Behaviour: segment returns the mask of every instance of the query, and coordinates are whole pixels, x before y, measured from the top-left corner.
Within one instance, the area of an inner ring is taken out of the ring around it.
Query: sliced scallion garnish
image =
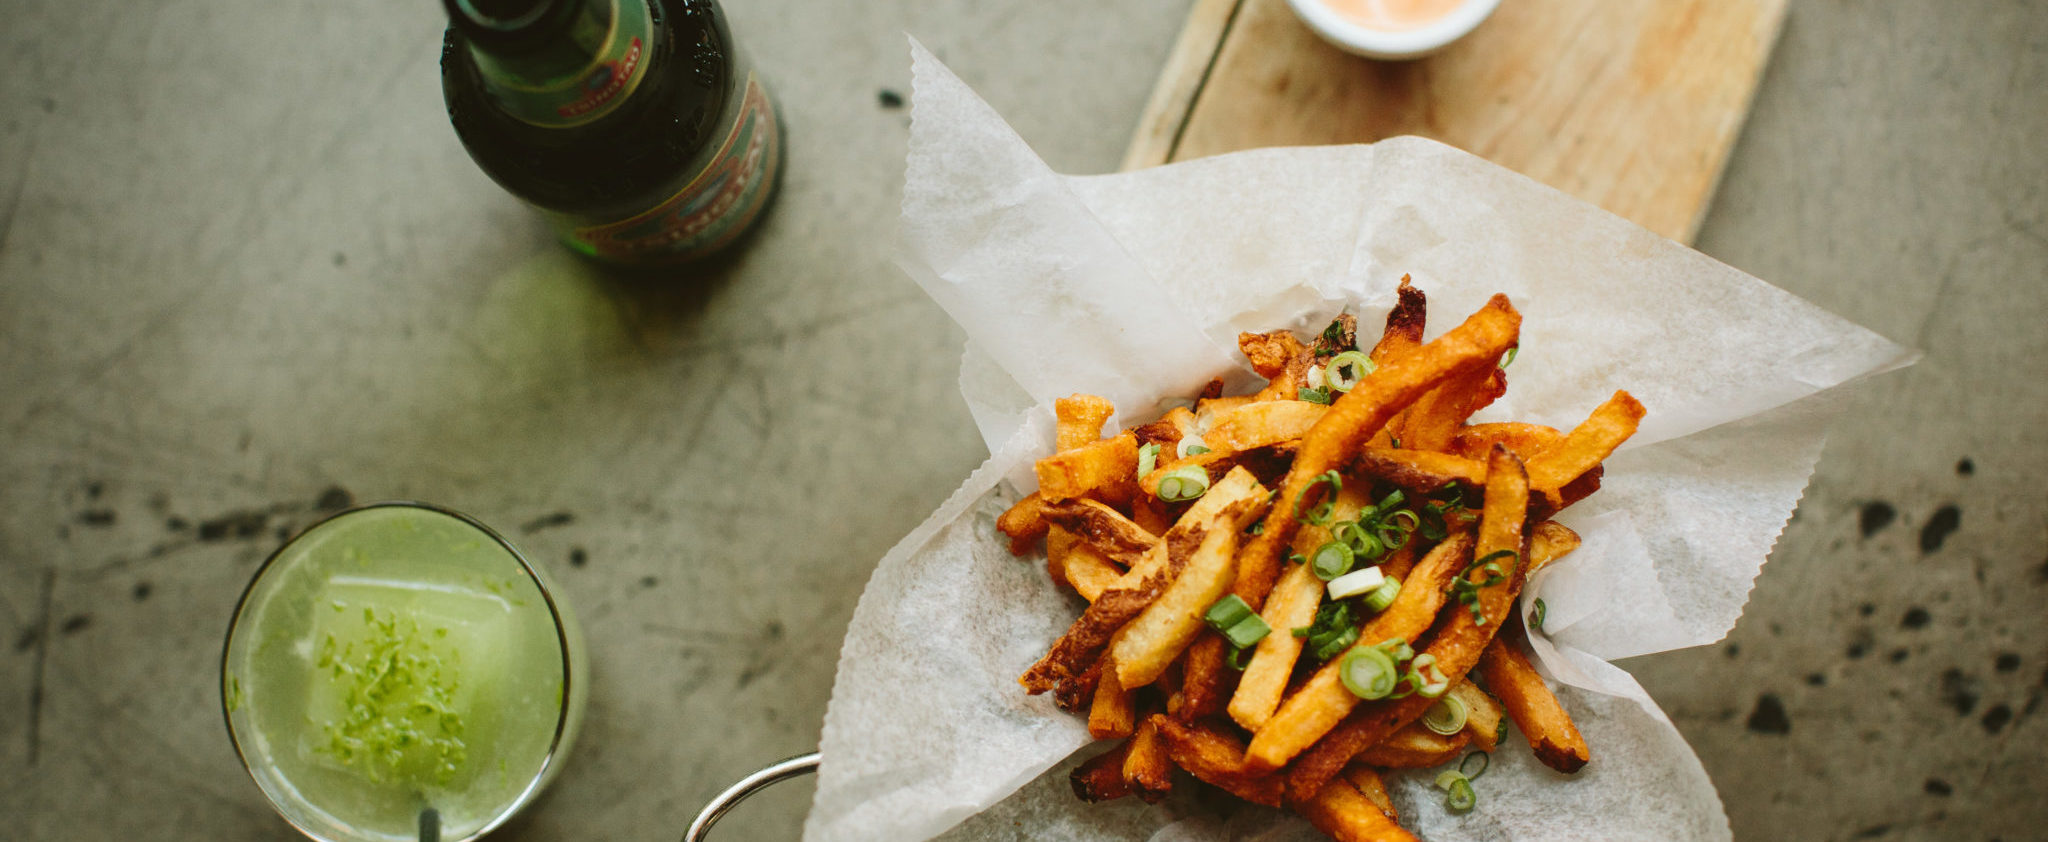
[[[1297,394],[1298,400],[1327,405],[1331,403],[1331,395],[1326,391],[1320,389],[1300,388]]]
[[[1392,577],[1388,577],[1377,589],[1366,595],[1365,600],[1366,607],[1376,612],[1383,611],[1393,603],[1400,593],[1401,583],[1399,579]]]
[[[1327,582],[1337,579],[1350,571],[1354,563],[1354,555],[1349,546],[1337,541],[1332,541],[1324,544],[1316,550],[1311,558],[1312,572],[1320,579]]]
[[[1157,459],[1161,449],[1158,443],[1154,442],[1141,446],[1138,451],[1138,459],[1136,472],[1137,476],[1142,477],[1153,472],[1157,466]]]
[[[1422,718],[1423,725],[1434,733],[1448,736],[1456,734],[1464,728],[1468,720],[1468,710],[1463,701],[1457,696],[1443,696],[1425,712]]]
[[[1352,650],[1340,665],[1339,679],[1350,692],[1362,699],[1373,700],[1384,698],[1392,692],[1398,678],[1397,669],[1394,661],[1387,652],[1377,647],[1363,647]]]
[[[1203,495],[1209,487],[1209,477],[1204,467],[1191,465],[1174,470],[1161,479],[1158,485],[1157,496],[1162,500],[1168,502],[1180,502],[1195,499]]]
[[[1530,625],[1534,630],[1542,632],[1546,614],[1546,606],[1543,598],[1536,598],[1534,602],[1530,619]]]
[[[1376,369],[1367,354],[1354,350],[1344,352],[1333,356],[1323,369],[1325,381],[1333,392],[1347,392],[1351,390],[1369,374]]]

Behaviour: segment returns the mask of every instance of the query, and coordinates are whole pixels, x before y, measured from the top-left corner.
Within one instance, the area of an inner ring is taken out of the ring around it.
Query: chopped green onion
[[[1157,465],[1157,458],[1161,449],[1159,444],[1155,442],[1139,447],[1136,476],[1142,477],[1153,472]]]
[[[1436,665],[1435,655],[1423,654],[1413,660],[1405,677],[1409,679],[1417,694],[1430,698],[1442,697],[1449,687],[1449,680]]]
[[[1374,647],[1385,652],[1396,661],[1405,661],[1415,657],[1415,651],[1405,638],[1396,637],[1387,639]]]
[[[1331,529],[1333,537],[1349,546],[1357,557],[1368,560],[1376,559],[1385,553],[1386,548],[1356,521],[1340,523]]]
[[[1231,669],[1242,672],[1248,665],[1249,656],[1254,650],[1250,648],[1232,648],[1226,658],[1226,662]]]
[[[1447,791],[1445,804],[1448,810],[1460,813],[1470,811],[1476,804],[1476,795],[1471,786],[1470,779],[1457,772],[1448,771],[1439,775],[1436,781],[1437,786]]]
[[[1296,637],[1305,639],[1305,643],[1318,662],[1325,662],[1351,646],[1359,636],[1359,625],[1354,618],[1353,601],[1343,600],[1329,600],[1319,606],[1310,626],[1294,628],[1291,633]]]
[[[1511,550],[1498,550],[1474,561],[1452,581],[1452,593],[1458,602],[1470,610],[1475,624],[1484,625],[1488,622],[1478,602],[1478,591],[1493,586],[1505,581],[1505,574],[1501,566],[1491,559],[1502,557],[1516,558],[1519,554]],[[1469,577],[1476,571],[1488,574],[1483,580],[1474,581]]]
[[[1200,445],[1196,445],[1188,447],[1186,455],[1191,456],[1212,452],[1210,448]]]
[[[1254,614],[1234,624],[1221,632],[1229,639],[1234,646],[1241,649],[1250,647],[1256,644],[1271,632],[1271,627],[1261,618]]]
[[[1306,387],[1320,390],[1329,391],[1328,380],[1325,367],[1321,365],[1311,365],[1304,374],[1304,383]]]
[[[1334,469],[1325,472],[1310,481],[1295,505],[1295,513],[1297,521],[1310,525],[1319,526],[1327,525],[1333,512],[1337,495],[1341,492],[1343,483],[1340,474]],[[1315,490],[1316,486],[1327,483],[1330,487],[1324,498],[1304,515],[1301,507]]]
[[[1344,323],[1341,315],[1332,321],[1319,336],[1325,344],[1331,348],[1343,347],[1348,344],[1344,338]]]
[[[1353,650],[1346,656],[1340,667],[1339,677],[1346,688],[1360,699],[1374,700],[1384,698],[1392,692],[1398,676],[1394,660],[1384,651],[1376,647],[1362,647]]]
[[[1204,615],[1204,621],[1221,633],[1248,618],[1256,616],[1248,604],[1235,594],[1229,594],[1220,599],[1207,609]]]
[[[1394,449],[1401,449],[1401,440],[1397,437],[1392,437],[1390,440],[1390,447]]]
[[[1256,522],[1247,530],[1247,534],[1256,536],[1262,534],[1265,529],[1265,524],[1263,520]]]
[[[1534,600],[1532,613],[1530,619],[1530,626],[1537,631],[1542,632],[1546,614],[1546,606],[1543,599],[1538,598]]]
[[[1354,555],[1350,547],[1340,542],[1332,541],[1324,544],[1316,550],[1312,557],[1312,569],[1317,578],[1327,582],[1334,580],[1350,571],[1354,563]]]
[[[1331,395],[1322,389],[1300,388],[1297,395],[1299,400],[1326,405],[1331,404]]]
[[[1365,605],[1374,612],[1384,611],[1393,603],[1400,593],[1401,583],[1399,579],[1390,576],[1375,590],[1365,597]]]
[[[1182,439],[1177,445],[1176,455],[1181,458],[1211,451],[1200,436],[1191,435]]]
[[[1490,766],[1490,754],[1483,751],[1473,751],[1461,760],[1458,771],[1469,780],[1475,780],[1483,775]],[[1481,760],[1476,771],[1467,771],[1468,766],[1475,757]]]
[[[1468,719],[1468,709],[1460,698],[1455,696],[1445,696],[1440,699],[1425,712],[1422,718],[1423,725],[1434,733],[1447,736],[1456,734],[1464,728]]]
[[[1376,369],[1367,354],[1354,350],[1340,353],[1332,357],[1324,369],[1324,376],[1331,389],[1338,392],[1347,392],[1356,387],[1366,376]]]
[[[1505,369],[1515,361],[1519,349],[1518,346],[1508,349],[1498,367],[1501,369]]]
[[[1386,577],[1379,567],[1368,567],[1347,573],[1330,580],[1327,587],[1330,599],[1343,599],[1375,591],[1383,585]]]
[[[1167,502],[1178,502],[1195,499],[1203,495],[1209,487],[1209,477],[1204,467],[1191,465],[1174,470],[1161,479],[1158,485],[1157,496]]]

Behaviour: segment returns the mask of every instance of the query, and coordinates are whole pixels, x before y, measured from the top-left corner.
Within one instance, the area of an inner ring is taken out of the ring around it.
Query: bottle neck
[[[488,94],[509,116],[534,125],[549,128],[568,128],[592,122],[616,109],[634,92],[646,75],[658,35],[647,0],[563,0],[573,6],[544,35],[515,46],[495,44],[483,38],[466,38],[466,49]],[[461,14],[469,13],[471,0],[454,0]]]

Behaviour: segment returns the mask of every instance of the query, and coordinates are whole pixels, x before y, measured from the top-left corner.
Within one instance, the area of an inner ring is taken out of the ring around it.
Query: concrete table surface
[[[986,96],[1056,168],[1087,173],[1113,168],[1189,2],[731,1],[730,18],[779,96],[790,140],[788,177],[761,234],[735,259],[654,288],[610,281],[552,246],[540,221],[474,169],[448,127],[438,91],[439,10],[430,2],[259,3],[248,0],[14,0],[0,29],[0,645],[0,837],[25,840],[290,839],[230,751],[215,690],[219,640],[242,583],[282,537],[349,501],[415,497],[457,507],[498,526],[555,573],[582,614],[596,666],[584,739],[551,793],[501,838],[672,840],[707,796],[761,763],[814,747],[843,628],[871,566],[985,455],[953,384],[961,334],[889,261],[908,112],[905,31],[918,35]],[[2048,2],[1871,3],[1797,2],[1699,247],[1928,354],[1922,364],[1869,385],[1839,428],[1738,629],[1721,645],[1630,662],[1691,740],[1724,797],[1737,839],[2040,839],[2048,816],[2038,752],[2048,680],[2047,450],[2048,334]],[[809,789],[792,783],[735,812],[719,839],[794,838]]]

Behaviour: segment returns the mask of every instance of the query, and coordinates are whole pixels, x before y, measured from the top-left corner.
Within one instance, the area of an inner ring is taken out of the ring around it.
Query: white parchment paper
[[[823,761],[806,840],[1033,839],[1316,839],[1314,830],[1280,811],[1192,803],[1082,805],[1061,777],[1088,738],[1083,723],[1015,683],[1082,607],[1049,586],[1042,564],[1010,557],[993,519],[1031,485],[1029,464],[1051,448],[1050,401],[1078,391],[1111,397],[1124,421],[1148,419],[1164,397],[1185,396],[1222,373],[1250,383],[1234,349],[1239,330],[1314,329],[1347,308],[1368,332],[1381,324],[1403,273],[1428,294],[1432,337],[1504,291],[1525,316],[1508,396],[1481,416],[1572,427],[1617,388],[1634,393],[1650,413],[1630,445],[1609,460],[1603,489],[1565,514],[1585,546],[1532,580],[1523,601],[1546,600],[1546,634],[1534,636],[1539,660],[1593,748],[1593,762],[1571,777],[1541,767],[1517,737],[1504,744],[1479,787],[1483,809],[1454,817],[1422,773],[1390,776],[1405,825],[1432,839],[1727,839],[1727,821],[1709,779],[1666,715],[1611,659],[1715,642],[1736,623],[1755,577],[1801,495],[1840,397],[1834,386],[1910,363],[1914,353],[1785,292],[1575,199],[1450,147],[1410,137],[1363,146],[1257,150],[1106,177],[1053,174],[991,108],[914,42],[914,113],[904,199],[904,269],[967,330],[961,389],[994,455],[877,566],[848,631],[823,732]]]

